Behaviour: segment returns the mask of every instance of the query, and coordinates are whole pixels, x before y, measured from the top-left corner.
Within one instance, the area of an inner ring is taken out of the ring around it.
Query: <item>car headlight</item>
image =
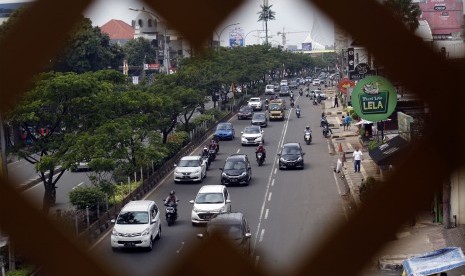
[[[243,177],[241,176],[246,176],[247,172],[242,172],[240,176]]]
[[[150,234],[150,227],[147,228],[143,231],[141,235],[144,236],[146,236]]]
[[[224,172],[222,172],[221,176],[222,174],[222,177],[227,177],[227,174]]]
[[[200,169],[198,169],[193,172],[195,174],[196,174],[200,173]]]
[[[297,161],[302,161],[302,157],[300,157],[302,156],[298,157]]]
[[[285,159],[281,157],[279,160],[283,162],[287,162],[286,161]]]
[[[196,207],[193,207],[193,211],[195,212],[199,212],[202,211],[202,210]]]
[[[112,235],[117,236],[119,236],[119,232],[114,229],[112,231]]]

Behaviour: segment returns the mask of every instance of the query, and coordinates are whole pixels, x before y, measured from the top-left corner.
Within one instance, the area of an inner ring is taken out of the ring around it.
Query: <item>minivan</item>
[[[155,202],[150,200],[139,200],[135,201],[131,201],[122,208],[116,219],[112,219],[111,221],[114,225],[111,235],[111,246],[113,250],[128,248],[145,248],[150,251],[152,250],[154,241],[160,239],[161,235],[160,211]]]
[[[226,213],[231,211],[231,204],[230,195],[225,185],[205,185],[200,188],[197,194],[195,200],[191,200],[190,202],[193,206],[191,216],[192,225],[198,225],[196,224],[206,223],[212,218],[218,214],[222,213]]]

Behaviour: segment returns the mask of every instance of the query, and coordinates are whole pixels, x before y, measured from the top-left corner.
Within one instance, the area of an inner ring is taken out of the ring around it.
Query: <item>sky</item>
[[[269,5],[272,5],[271,9],[276,12],[275,17],[277,19],[268,22],[269,43],[283,45],[282,35],[276,34],[279,32],[286,33],[286,45],[298,45],[298,49],[312,31],[313,26],[312,40],[323,45],[333,45],[334,41],[334,33],[331,21],[325,18],[316,8],[312,7],[303,0],[269,0]],[[226,28],[221,35],[221,45],[226,46],[229,42],[229,32],[236,27],[241,27],[246,38],[245,44],[247,45],[260,43],[259,36],[259,32],[253,30],[264,29],[262,22],[258,22],[258,13],[263,0],[246,0],[242,7],[225,19],[223,23],[217,30],[218,34],[225,27],[230,24],[239,22],[240,24]],[[94,26],[101,26],[112,19],[118,19],[130,24],[134,20],[138,13],[128,9],[131,8],[141,9],[144,5],[142,1],[128,0],[94,0],[94,2],[83,15],[90,18]],[[263,31],[262,37],[266,36]]]

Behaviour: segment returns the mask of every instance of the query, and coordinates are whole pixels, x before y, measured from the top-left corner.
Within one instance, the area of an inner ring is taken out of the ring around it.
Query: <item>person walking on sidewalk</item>
[[[342,115],[342,119],[341,120],[344,132],[346,129],[346,120],[344,115]]]
[[[360,170],[362,155],[363,155],[361,151],[358,147],[356,147],[354,153],[353,151],[354,163],[354,172],[360,172]]]
[[[345,119],[346,119],[346,129],[349,130],[350,130],[351,118],[348,114]]]
[[[337,94],[334,99],[334,104],[333,108],[338,107],[339,107],[338,99]]]

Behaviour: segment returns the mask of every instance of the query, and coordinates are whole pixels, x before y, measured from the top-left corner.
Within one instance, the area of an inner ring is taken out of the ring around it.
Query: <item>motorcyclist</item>
[[[164,203],[165,206],[172,206],[176,208],[177,206],[178,199],[177,198],[175,195],[175,191],[173,190],[171,190],[169,194],[165,200]]]
[[[259,152],[262,153],[262,157],[264,161],[266,157],[266,151],[265,147],[264,147],[262,142],[260,142],[258,148],[257,146],[255,153],[256,153],[256,157],[258,160],[258,154]]]
[[[303,89],[301,87],[299,90],[299,94],[301,97],[303,93]]]
[[[301,110],[298,104],[296,107],[296,111],[295,109],[296,113],[296,114],[300,114]]]
[[[290,106],[293,107],[294,107],[294,103],[295,103],[293,98],[291,98],[290,102]]]
[[[218,144],[215,139],[212,139],[209,146],[209,149],[215,150],[215,154],[218,150]]]
[[[207,157],[208,159],[209,155],[209,152],[207,146],[204,146],[204,147],[201,154],[202,157]]]
[[[306,126],[304,132],[304,136],[307,132],[311,133],[312,131],[311,132],[310,126]]]

